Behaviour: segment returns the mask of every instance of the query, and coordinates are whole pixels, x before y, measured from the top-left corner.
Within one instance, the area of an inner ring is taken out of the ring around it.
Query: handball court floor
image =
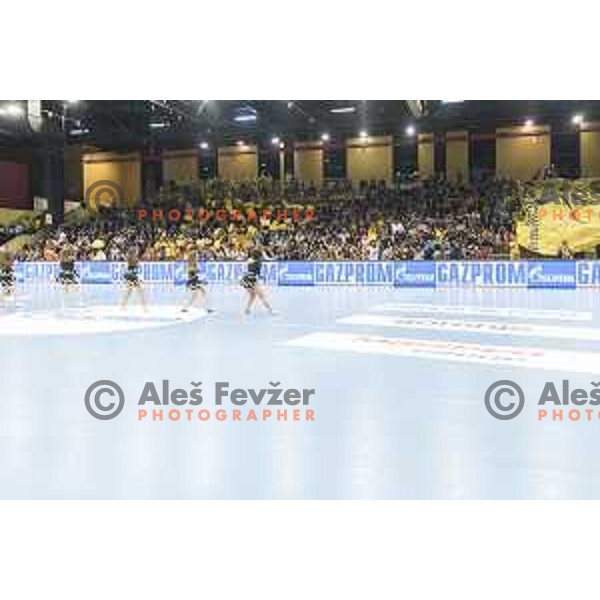
[[[324,288],[272,288],[267,291],[278,314],[272,318],[260,309],[250,317],[241,315],[246,296],[238,286],[215,286],[209,289],[214,316],[196,312],[182,321],[174,308],[184,302],[184,289],[149,285],[150,313],[144,316],[135,308],[123,316],[116,310],[120,289],[96,284],[75,294],[61,307],[61,290],[38,287],[19,289],[17,303],[0,309],[0,498],[89,499],[505,499],[600,498],[600,420],[596,406],[591,421],[539,421],[537,400],[546,381],[554,381],[560,392],[562,379],[589,391],[600,378],[600,293],[589,290],[442,290],[340,287]],[[316,421],[204,421],[138,421],[136,402],[147,380],[159,386],[166,378],[173,388],[191,389],[190,382],[202,381],[203,407],[214,412],[214,382],[229,381],[232,388],[270,388],[270,382],[281,382],[281,388],[315,388],[310,404]],[[122,387],[126,400],[122,413],[112,420],[95,420],[83,406],[86,389],[97,380],[113,380]],[[493,419],[484,405],[485,391],[497,380],[512,380],[522,387],[526,400],[522,413],[512,420]]]

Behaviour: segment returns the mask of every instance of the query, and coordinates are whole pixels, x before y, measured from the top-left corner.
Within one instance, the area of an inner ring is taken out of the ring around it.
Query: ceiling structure
[[[124,150],[145,147],[185,148],[198,144],[223,145],[238,142],[264,144],[275,138],[290,142],[316,140],[324,134],[330,135],[332,143],[364,133],[370,136],[386,134],[403,135],[411,126],[417,131],[448,131],[460,129],[475,131],[492,131],[498,126],[519,124],[527,120],[561,128],[570,126],[573,115],[584,114],[586,120],[600,119],[600,101],[468,101],[346,100],[173,100],[87,101],[45,100],[40,103],[39,131],[35,131],[27,114],[28,101],[0,101],[0,145],[21,145],[36,142],[40,136],[110,150]]]

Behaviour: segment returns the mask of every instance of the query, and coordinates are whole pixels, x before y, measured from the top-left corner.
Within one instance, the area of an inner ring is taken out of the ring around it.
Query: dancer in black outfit
[[[55,281],[62,289],[63,293],[60,296],[61,311],[63,312],[68,308],[73,308],[71,299],[76,291],[82,291],[79,285],[79,275],[76,270],[75,263],[76,254],[73,248],[66,244],[59,253],[59,271]],[[79,299],[79,307],[83,307],[83,298],[80,292]]]
[[[56,282],[62,285],[66,292],[73,291],[79,282],[79,278],[75,266],[75,253],[69,246],[65,246],[60,253],[59,273],[56,278]]]
[[[139,272],[140,268],[138,256],[136,251],[132,250],[127,257],[127,269],[124,276],[126,287],[121,303],[121,307],[124,311],[128,304],[129,298],[134,291],[138,292],[140,298],[140,302],[145,312],[147,311],[147,305],[142,282],[139,276]]]
[[[265,291],[259,281],[262,264],[263,254],[259,250],[255,250],[250,255],[248,261],[248,273],[240,280],[240,285],[246,289],[249,295],[245,311],[245,314],[250,314],[253,305],[258,297],[270,314],[275,314],[267,299]]]
[[[200,294],[206,302],[207,295],[206,287],[206,281],[200,279],[198,271],[198,255],[194,252],[189,256],[187,263],[187,278],[186,287],[191,293],[190,297],[188,301],[181,310],[187,313],[194,304]],[[211,313],[215,311],[207,308],[207,312]]]
[[[13,258],[9,252],[0,253],[0,295],[1,303],[4,304],[4,300],[12,296],[15,290],[15,279],[13,267]]]

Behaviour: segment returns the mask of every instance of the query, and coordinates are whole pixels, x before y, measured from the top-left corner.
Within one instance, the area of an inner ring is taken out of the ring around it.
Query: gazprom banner
[[[261,276],[268,285],[293,286],[374,286],[440,288],[550,288],[569,289],[591,287],[600,287],[600,261],[549,261],[370,261],[318,262],[300,261],[264,262]],[[126,268],[126,263],[93,261],[77,263],[76,268],[82,282],[88,284],[106,284],[122,282]],[[140,279],[149,283],[168,283],[178,285],[185,283],[187,275],[186,262],[144,262],[140,264]],[[238,282],[247,271],[246,262],[199,262],[199,276],[210,284],[229,284]],[[15,263],[16,282],[54,281],[59,271],[58,263],[41,262]]]
[[[279,263],[278,270],[278,285],[287,286],[315,286],[314,267],[314,263],[308,262],[290,262],[288,263]]]
[[[370,262],[357,262],[350,261],[346,262],[317,262],[313,263],[314,285],[394,285],[395,277],[395,263],[374,261]]]
[[[528,273],[529,267],[528,263],[504,261],[490,261],[488,262],[445,262],[435,263],[436,271],[436,287],[528,287]]]

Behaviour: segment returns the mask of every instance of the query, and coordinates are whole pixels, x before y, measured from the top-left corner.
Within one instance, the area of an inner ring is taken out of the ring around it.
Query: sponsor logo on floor
[[[528,337],[535,337],[595,341],[600,341],[600,328],[544,325],[542,324],[514,323],[498,321],[475,321],[453,320],[423,317],[397,317],[385,315],[359,314],[340,319],[336,322],[341,324],[423,330],[429,330],[441,332],[480,333],[480,334]]]
[[[438,314],[452,314],[487,316],[495,318],[511,318],[527,320],[532,320],[583,321],[591,321],[593,316],[591,311],[574,311],[554,309],[533,309],[514,307],[488,307],[473,305],[451,305],[412,303],[386,303],[374,307],[373,310],[377,312],[396,312]]]
[[[66,336],[120,332],[152,329],[201,320],[207,315],[207,311],[193,308],[183,314],[180,306],[158,305],[150,306],[146,312],[140,306],[132,306],[124,310],[114,305],[99,305],[86,307],[68,308],[63,310],[19,311],[10,311],[0,315],[0,336]]]
[[[410,357],[455,362],[519,368],[590,373],[597,372],[600,364],[600,353],[547,349],[540,347],[501,346],[467,342],[443,341],[391,337],[369,334],[327,332],[316,332],[286,342],[290,346],[325,350],[371,354],[383,354],[400,357]]]

